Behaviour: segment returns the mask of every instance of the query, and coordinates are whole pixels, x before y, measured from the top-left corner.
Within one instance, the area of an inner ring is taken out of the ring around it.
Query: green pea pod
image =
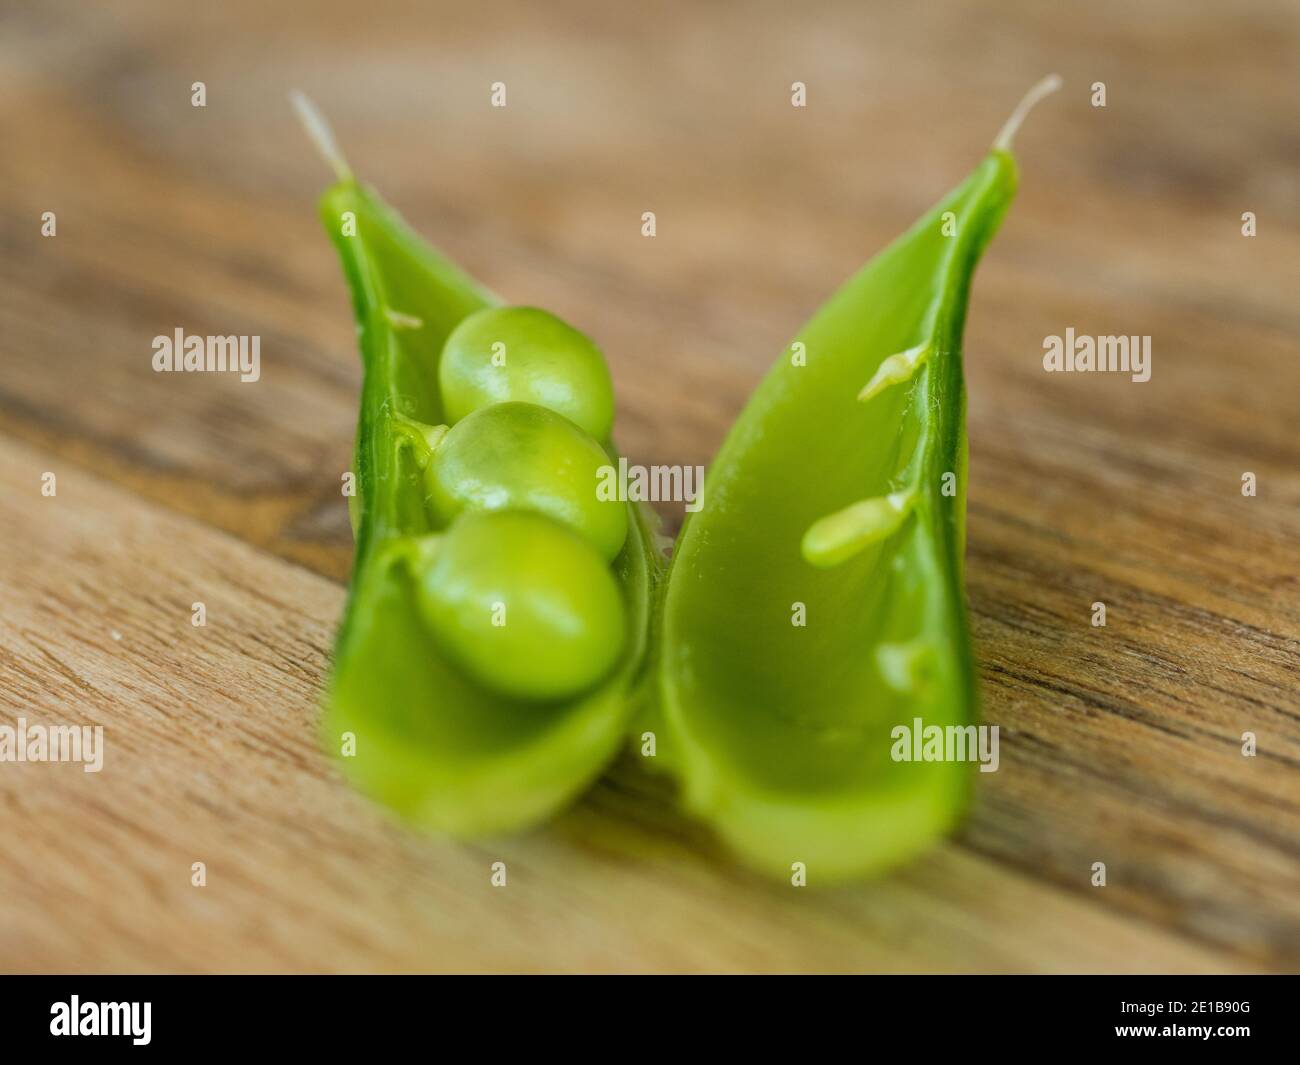
[[[412,425],[436,426],[446,421],[438,388],[438,361],[448,335],[466,316],[498,301],[411,232],[373,193],[356,182],[320,118],[303,97],[294,98],[306,126],[340,177],[320,202],[320,215],[340,255],[353,298],[365,372],[356,444],[355,562],[345,616],[339,630],[324,722],[324,741],[354,785],[419,825],[464,836],[519,829],[543,819],[584,789],[621,745],[643,681],[649,616],[658,570],[653,528],[640,507],[631,506],[628,537],[613,565],[628,615],[626,648],[614,672],[599,687],[572,701],[544,703],[519,701],[483,690],[447,661],[421,618],[411,577],[405,566],[414,538],[431,531],[423,473],[428,454],[412,442]]]
[[[755,392],[706,475],[705,507],[687,518],[670,567],[663,608],[659,763],[678,776],[687,808],[710,823],[746,862],[762,870],[788,877],[795,862],[805,863],[810,883],[863,875],[904,860],[956,823],[968,799],[972,766],[965,762],[916,760],[896,728],[971,726],[977,721],[975,673],[965,615],[962,570],[967,455],[961,341],[972,272],[1013,197],[1017,176],[1009,139],[1033,100],[1056,86],[1050,79],[1031,93],[975,171],[916,225],[851,278],[811,320]]]

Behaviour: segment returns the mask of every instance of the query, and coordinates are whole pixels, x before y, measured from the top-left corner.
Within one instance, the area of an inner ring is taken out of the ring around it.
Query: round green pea
[[[445,344],[439,366],[439,382],[447,418],[452,424],[474,411],[494,403],[517,401],[535,403],[564,415],[599,441],[608,440],[614,417],[612,380],[601,352],[589,338],[550,313],[530,306],[486,308],[468,316],[452,331]]]
[[[417,602],[442,652],[481,685],[508,696],[528,700],[563,700],[593,687],[609,673],[621,655],[626,636],[625,606],[614,578],[599,554],[579,536],[547,517],[524,511],[465,512],[441,538],[430,565],[417,575]]]
[[[439,443],[425,474],[431,507],[442,524],[450,523],[461,511],[518,509],[540,512],[567,526],[590,542],[609,563],[617,556],[626,538],[628,526],[627,507],[616,499],[600,500],[597,494],[601,467],[611,464],[608,455],[587,433],[563,416],[536,404],[512,402],[481,408],[453,425]]]

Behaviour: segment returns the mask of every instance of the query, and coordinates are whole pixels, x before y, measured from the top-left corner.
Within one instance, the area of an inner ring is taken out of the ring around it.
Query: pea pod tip
[[[1062,79],[1058,74],[1053,73],[1041,79],[1027,92],[1003,126],[993,141],[992,149],[1010,152],[1014,138],[1027,115],[1037,103],[1047,96],[1059,90],[1063,84]]]
[[[340,183],[353,180],[353,174],[328,122],[313,101],[297,88],[289,92],[290,101],[306,133],[320,154],[331,167]]]

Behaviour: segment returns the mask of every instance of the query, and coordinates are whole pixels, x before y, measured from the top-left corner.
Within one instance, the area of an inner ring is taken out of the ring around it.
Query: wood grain
[[[353,5],[47,5],[0,14],[0,188],[0,529],[0,719],[104,724],[108,754],[100,775],[69,765],[0,765],[0,969],[22,970],[1213,971],[1300,970],[1300,447],[1296,445],[1299,102],[1288,91],[1300,27],[1296,4],[998,5],[664,5],[640,14],[593,5],[374,5],[361,23]],[[597,336],[611,359],[619,401],[618,441],[633,461],[706,463],[763,370],[833,287],[965,174],[1024,88],[1052,68],[1068,85],[1020,134],[1021,193],[977,277],[967,332],[971,468],[968,585],[988,722],[1002,726],[1002,768],[981,780],[976,808],[960,836],[894,876],[855,888],[802,891],[749,878],[629,759],[556,823],[521,838],[460,844],[412,835],[344,787],[314,744],[316,708],[351,556],[339,478],[349,463],[359,376],[346,294],[312,203],[326,179],[285,103],[289,87],[307,89],[331,117],[355,165],[422,231],[499,293],[552,308]],[[151,337],[174,330],[262,335],[263,377],[257,384],[150,372]],[[1042,339],[1064,330],[1153,336],[1152,381],[1042,373]],[[491,81],[508,82],[507,110],[487,107]],[[511,886],[490,888],[488,865],[507,861]],[[808,82],[809,107],[789,107],[791,81]],[[639,236],[641,211],[657,211],[659,236]],[[1087,86],[1107,82],[1107,108],[1090,107]],[[208,107],[190,107],[190,83],[207,82]],[[190,887],[191,862],[208,863],[208,887]],[[1241,757],[1242,732],[1258,734],[1259,757]],[[190,626],[192,601],[208,604],[209,625]],[[1107,887],[1089,885],[1092,862],[1107,862]],[[1245,210],[1258,214],[1259,237],[1240,236]],[[40,237],[45,210],[57,212],[58,237]],[[1089,625],[1096,600],[1108,603],[1107,628]],[[1242,472],[1258,474],[1259,495],[1241,496]],[[58,473],[58,496],[41,497],[44,471]]]

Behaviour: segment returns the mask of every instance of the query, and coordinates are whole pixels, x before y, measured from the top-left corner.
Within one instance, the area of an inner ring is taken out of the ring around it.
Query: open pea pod
[[[593,691],[565,702],[520,701],[484,690],[446,659],[421,617],[411,577],[403,563],[403,546],[431,530],[420,450],[412,445],[410,424],[437,425],[446,421],[438,385],[438,361],[449,333],[465,318],[496,299],[412,233],[399,218],[353,178],[318,114],[298,100],[309,130],[341,177],[322,197],[319,212],[342,260],[355,307],[364,374],[355,456],[357,494],[353,511],[356,547],[351,587],[337,641],[324,721],[325,743],[355,786],[422,826],[463,835],[519,829],[545,818],[587,786],[623,742],[644,671],[649,613],[658,566],[651,527],[640,507],[631,506],[628,536],[613,566],[627,613],[625,649],[613,673]]]
[[[1036,95],[1032,94],[974,172],[911,229],[850,279],[810,321],[757,389],[726,439],[706,478],[705,504],[683,527],[669,572],[663,604],[659,762],[679,778],[684,802],[754,867],[788,877],[794,862],[804,862],[811,882],[863,875],[903,860],[956,823],[972,782],[969,762],[894,760],[898,726],[968,726],[977,720],[976,688],[962,583],[967,455],[961,341],[972,272],[1014,195],[1017,168],[1008,150],[1011,135]]]

